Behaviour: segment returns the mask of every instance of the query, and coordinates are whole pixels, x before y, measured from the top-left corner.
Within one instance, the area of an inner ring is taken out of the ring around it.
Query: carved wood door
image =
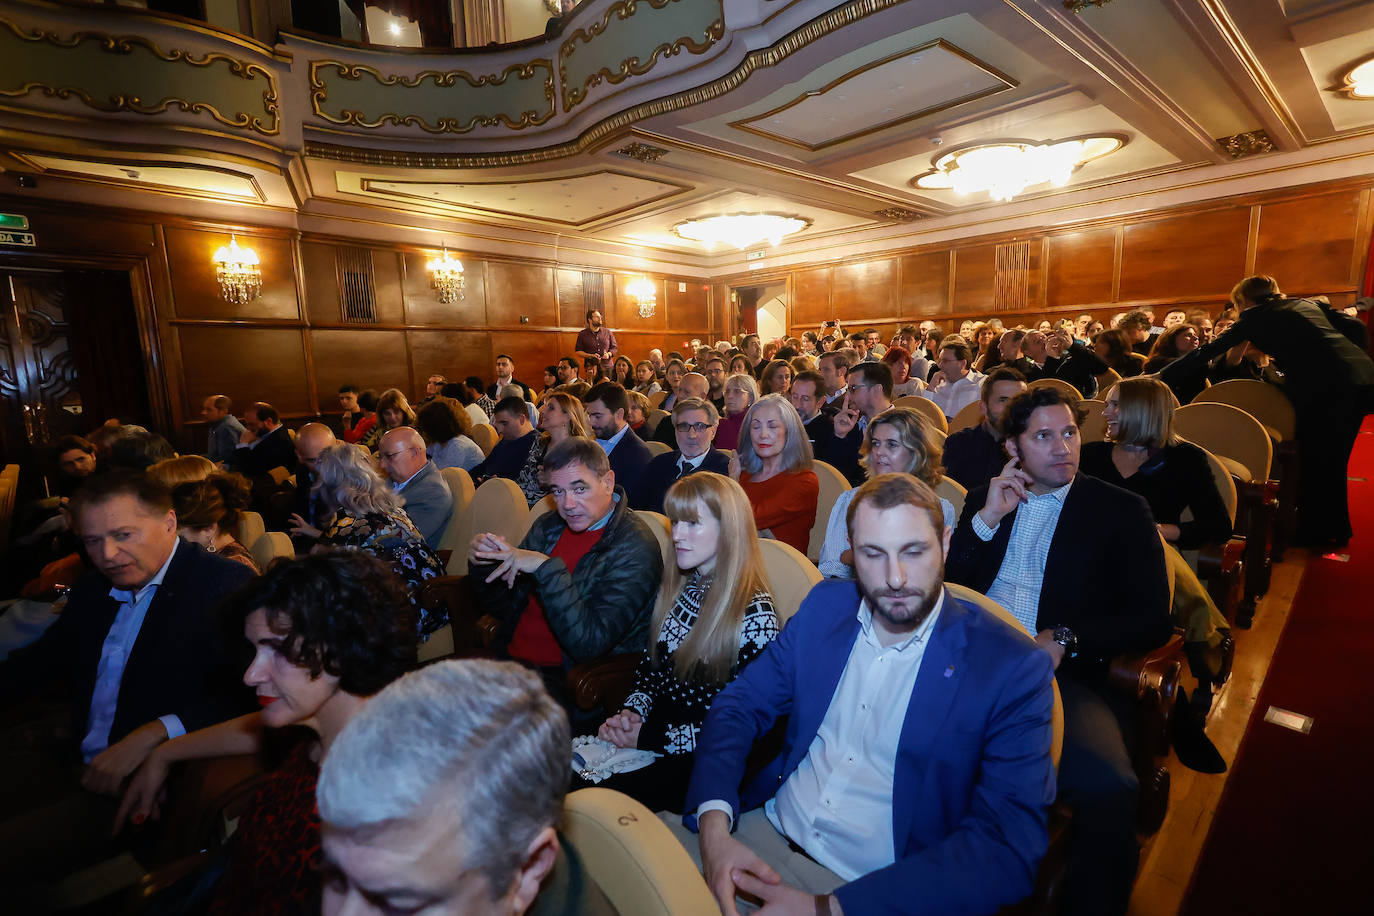
[[[3,418],[0,434],[6,461],[28,463],[34,458],[34,449],[61,436],[85,428],[67,315],[67,286],[61,273],[26,272],[0,272],[0,298],[3,302],[3,313],[0,317],[0,399]]]

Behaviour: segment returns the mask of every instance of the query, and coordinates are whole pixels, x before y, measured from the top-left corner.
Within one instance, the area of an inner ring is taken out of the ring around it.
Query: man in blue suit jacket
[[[733,914],[736,891],[755,895],[782,912],[985,914],[1030,895],[1047,843],[1047,818],[1055,787],[1051,755],[1053,698],[1051,658],[1020,631],[944,591],[943,559],[949,540],[939,500],[925,484],[907,475],[887,474],[863,485],[847,513],[858,581],[826,581],[815,587],[777,640],[716,698],[704,725],[687,799],[688,821],[698,820],[703,871],[724,914]],[[744,787],[745,763],[753,744],[782,716],[788,717],[782,753]]]
[[[628,399],[625,389],[615,382],[603,382],[591,387],[584,399],[589,424],[599,444],[608,457],[617,483],[628,493],[635,492],[639,479],[653,456],[644,441],[634,434],[627,423]]]
[[[641,475],[637,487],[631,495],[631,503],[635,509],[664,513],[665,492],[680,478],[700,471],[728,474],[729,460],[726,454],[712,447],[720,416],[710,400],[688,398],[679,400],[664,423],[682,427],[682,431],[676,434],[678,449],[654,456]]]

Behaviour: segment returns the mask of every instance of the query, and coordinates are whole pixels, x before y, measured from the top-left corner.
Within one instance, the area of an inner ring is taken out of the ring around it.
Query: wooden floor
[[[1170,754],[1171,785],[1169,809],[1162,827],[1144,851],[1141,866],[1129,909],[1130,916],[1173,916],[1177,913],[1209,829],[1228,774],[1208,775],[1185,768]],[[1294,549],[1273,569],[1270,590],[1260,603],[1251,630],[1236,630],[1237,652],[1232,678],[1215,699],[1206,732],[1227,762],[1233,762],[1288,615],[1306,563],[1336,562],[1309,557],[1306,551]],[[1185,670],[1185,687],[1193,686]]]

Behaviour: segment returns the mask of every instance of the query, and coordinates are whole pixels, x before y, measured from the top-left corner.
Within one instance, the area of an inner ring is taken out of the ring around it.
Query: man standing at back
[[[232,400],[225,395],[214,395],[205,398],[201,411],[202,418],[209,424],[206,458],[218,464],[227,461],[234,452],[244,433],[244,426],[232,413]]]
[[[578,334],[575,344],[575,354],[584,360],[594,359],[599,361],[607,374],[611,374],[613,363],[618,353],[618,344],[612,331],[604,326],[601,310],[593,308],[586,312],[586,325]]]
[[[380,439],[378,457],[382,468],[391,480],[395,491],[402,495],[406,513],[430,547],[437,548],[439,541],[453,514],[453,499],[450,487],[437,468],[427,457],[423,440],[417,431],[409,427],[399,427],[388,432]]]
[[[644,470],[653,456],[642,439],[633,433],[627,422],[628,398],[624,388],[615,382],[604,382],[596,385],[588,392],[584,400],[588,421],[597,443],[607,455],[618,482],[628,492],[634,491]]]

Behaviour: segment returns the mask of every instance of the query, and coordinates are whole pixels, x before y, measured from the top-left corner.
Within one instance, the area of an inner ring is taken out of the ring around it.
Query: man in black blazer
[[[264,402],[256,402],[246,412],[243,420],[245,431],[239,445],[226,462],[229,468],[251,478],[266,474],[276,467],[293,468],[297,460],[289,430],[281,423],[277,409]]]
[[[1109,367],[1092,349],[1076,341],[1067,329],[1062,328],[1049,332],[1045,339],[1042,377],[1058,378],[1072,385],[1084,398],[1093,397],[1098,393],[1097,376],[1107,371]]]
[[[9,704],[54,681],[65,686],[73,698],[72,745],[48,765],[63,770],[79,751],[85,769],[43,799],[26,799],[24,820],[46,825],[26,838],[23,859],[37,864],[25,880],[44,880],[62,872],[41,873],[45,869],[83,867],[83,854],[104,855],[98,839],[109,837],[114,801],[101,802],[94,794],[117,797],[125,780],[161,742],[249,711],[252,700],[231,660],[213,612],[219,601],[254,575],[248,567],[179,540],[169,489],[140,472],[117,470],[91,478],[72,501],[73,518],[94,570],[77,581],[59,618],[36,643],[13,652],[0,667],[0,695]],[[37,850],[44,837],[60,844],[60,850]],[[0,837],[10,837],[9,824],[0,824]],[[7,861],[4,873],[13,875],[16,861]],[[20,809],[0,812],[7,820]],[[54,808],[39,807],[61,798]]]
[[[653,456],[644,442],[630,428],[627,421],[628,399],[625,389],[615,382],[602,382],[592,387],[584,399],[589,424],[599,444],[608,456],[617,484],[625,489],[626,493],[633,493],[641,476]]]
[[[728,474],[729,460],[726,454],[712,447],[720,416],[711,401],[694,398],[678,401],[665,424],[671,423],[675,427],[678,449],[655,456],[646,467],[635,490],[631,494],[631,504],[636,509],[663,512],[666,491],[680,478],[699,471]]]
[[[1000,429],[1010,461],[988,485],[969,492],[962,517],[952,537],[946,578],[977,589],[1005,606],[1054,660],[1065,713],[1065,739],[1059,774],[1060,797],[1075,808],[1074,830],[1068,851],[1064,914],[1124,914],[1138,862],[1135,820],[1139,787],[1127,746],[1131,712],[1104,687],[1107,662],[1117,654],[1153,650],[1170,638],[1169,591],[1162,543],[1147,504],[1140,496],[1078,473],[1080,443],[1078,402],[1054,388],[1029,389],[1007,403]]]
[[[814,457],[818,460],[826,460],[826,449],[833,437],[833,417],[822,409],[826,403],[827,387],[823,376],[818,371],[803,371],[796,376],[789,391],[789,398],[799,414],[808,438],[812,445]]]

